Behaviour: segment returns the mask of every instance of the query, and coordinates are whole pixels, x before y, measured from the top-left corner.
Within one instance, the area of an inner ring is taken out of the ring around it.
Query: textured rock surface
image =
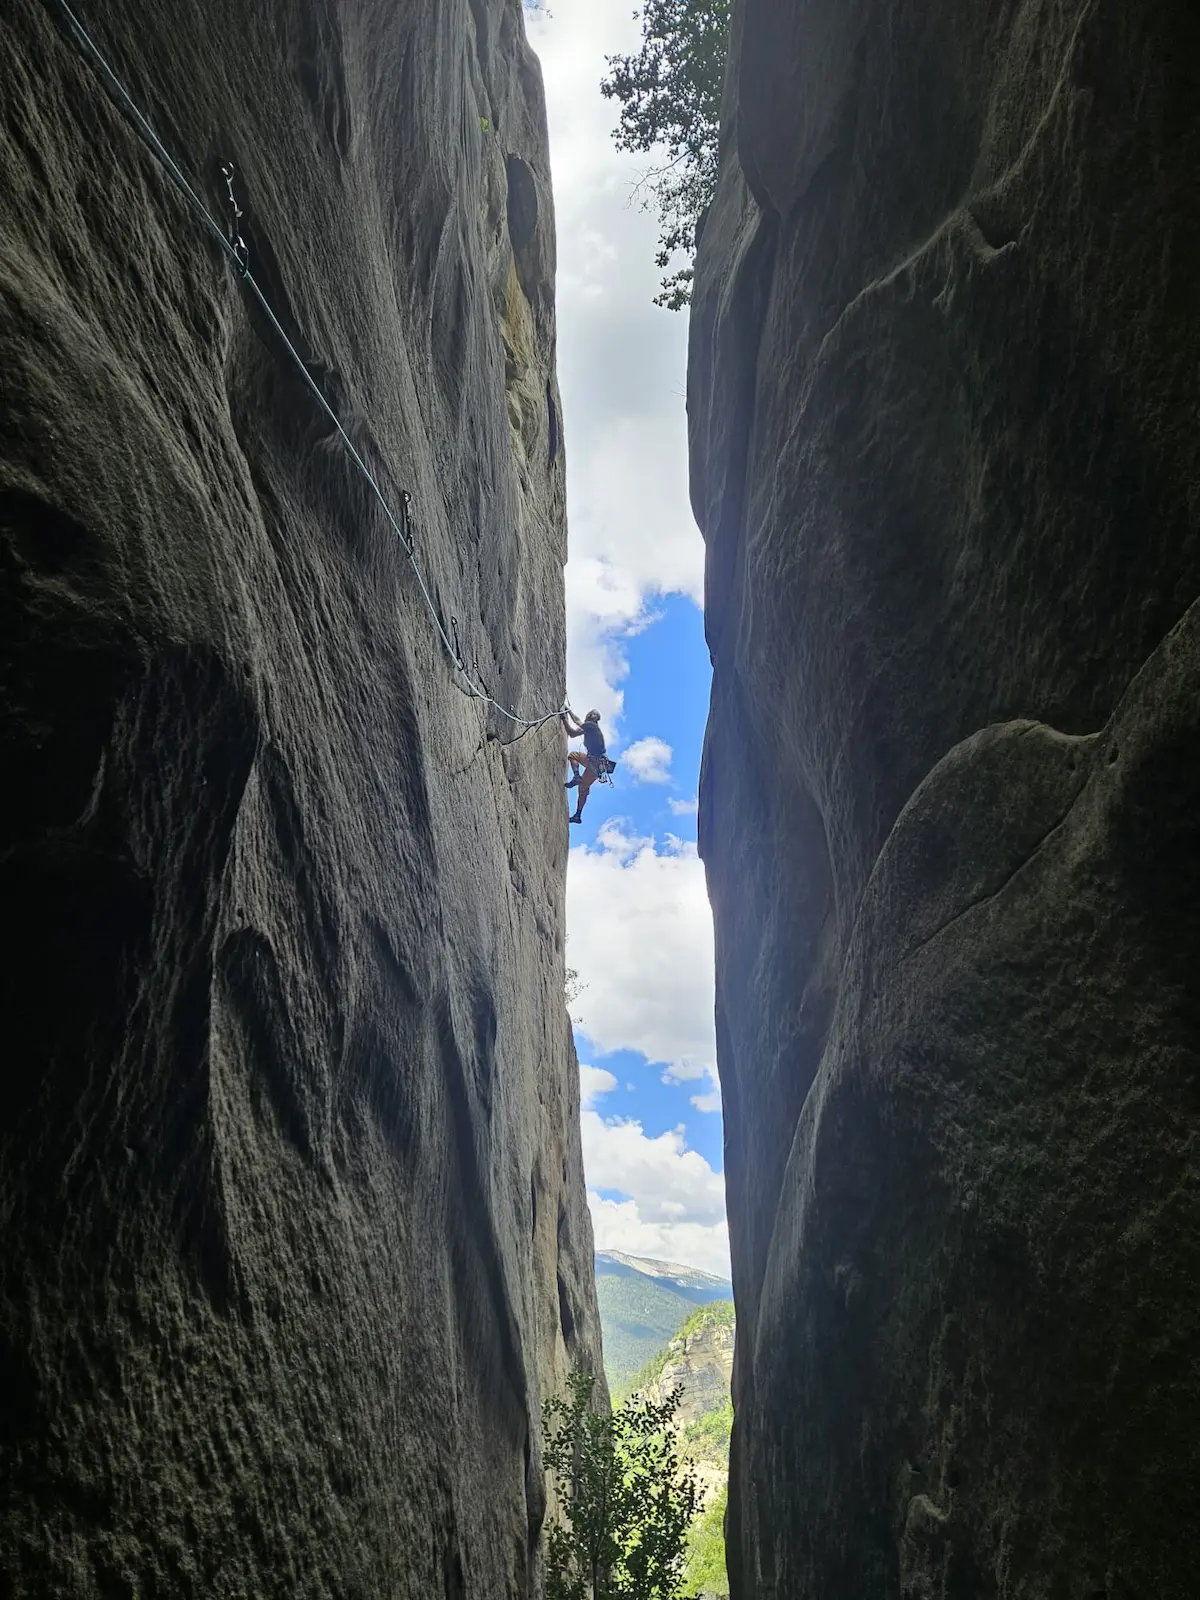
[[[716,669],[699,820],[717,924],[718,1026],[738,1328],[730,1531],[733,1594],[757,1600],[1016,1597],[1091,1600],[1194,1595],[1200,1473],[1200,1169],[1195,951],[1200,930],[1200,479],[1197,431],[1200,13],[1180,3],[886,4],[744,0],[735,15],[722,186],[702,230],[689,371],[694,504],[708,543],[708,630]]]
[[[0,887],[11,944],[1,970],[5,1070],[0,1078],[0,1589],[16,1595],[524,1596],[543,1505],[538,1409],[571,1350],[598,1357],[573,1058],[562,990],[564,814],[553,728],[517,742],[454,687],[398,546],[252,304],[38,0],[14,0],[0,11]],[[152,119],[219,208],[219,161],[237,164],[253,268],[388,493],[411,490],[420,550],[436,596],[503,700],[554,707],[563,693],[563,483],[553,359],[553,234],[540,78],[515,0],[403,5],[296,0],[151,9],[113,0],[87,18]]]
[[[681,1455],[693,1473],[702,1506],[709,1506],[728,1483],[729,1413],[730,1391],[734,1346],[734,1317],[730,1302],[714,1302],[694,1313],[660,1354],[659,1362],[649,1363],[650,1381],[635,1383],[636,1390],[654,1404],[663,1404],[675,1390],[681,1391],[674,1422],[681,1437]]]
[[[662,1404],[676,1387],[682,1391],[676,1419],[681,1427],[725,1404],[729,1397],[734,1341],[734,1322],[727,1306],[718,1303],[725,1314],[703,1311],[693,1314],[678,1334],[669,1341],[663,1353],[662,1363],[654,1377],[641,1391],[655,1404]]]

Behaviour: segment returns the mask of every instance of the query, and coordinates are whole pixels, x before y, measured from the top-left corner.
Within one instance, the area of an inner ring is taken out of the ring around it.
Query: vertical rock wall
[[[941,0],[741,0],[735,11],[720,190],[700,235],[689,388],[694,503],[708,546],[708,629],[715,671],[699,820],[717,926],[718,1030],[738,1324],[729,1561],[738,1600],[1146,1600],[1195,1594],[1200,1470],[1200,1121],[1196,950],[1200,947],[1200,367],[1200,12],[1179,0],[1012,0],[972,7]]]
[[[262,315],[107,97],[44,0],[10,0],[0,12],[0,892],[5,914],[0,1089],[0,1591],[10,1595],[524,1597],[543,1508],[539,1405],[574,1355],[598,1356],[572,1049],[562,990],[564,815],[555,726],[521,739],[454,685],[399,546]],[[220,216],[220,162],[235,163],[252,270],[389,497],[411,492],[417,544],[436,602],[502,702],[552,709],[563,696],[563,467],[554,366],[553,229],[540,72],[525,42],[519,0],[213,0],[157,6],[79,1],[97,40]]]

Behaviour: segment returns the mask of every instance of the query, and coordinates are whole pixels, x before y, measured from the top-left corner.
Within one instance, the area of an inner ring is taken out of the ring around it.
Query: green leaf
[[[695,233],[699,217],[714,196],[719,167],[720,109],[729,30],[729,0],[648,0],[641,14],[643,42],[638,55],[606,57],[610,75],[601,81],[602,94],[620,103],[620,118],[613,136],[618,149],[655,155],[659,163],[646,174],[640,185],[658,207],[660,226],[659,268],[667,267],[678,254],[686,257],[686,264],[662,280],[662,292],[654,302],[678,310],[690,302]]]
[[[546,1600],[678,1600],[683,1593],[688,1530],[696,1511],[696,1480],[678,1458],[674,1422],[680,1398],[678,1389],[657,1406],[638,1397],[604,1414],[593,1409],[595,1378],[588,1372],[572,1373],[565,1396],[550,1399],[545,1408],[544,1461],[554,1475],[559,1495],[559,1513],[548,1525],[544,1545]]]

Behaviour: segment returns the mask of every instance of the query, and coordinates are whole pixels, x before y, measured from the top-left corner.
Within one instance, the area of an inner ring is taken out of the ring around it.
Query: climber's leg
[[[576,809],[576,815],[581,816],[589,792],[596,779],[595,769],[588,762],[580,775]]]

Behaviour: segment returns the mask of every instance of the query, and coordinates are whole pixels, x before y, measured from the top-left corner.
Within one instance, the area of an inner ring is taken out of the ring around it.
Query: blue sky
[[[625,744],[653,737],[664,738],[673,748],[672,781],[669,786],[632,783],[618,766],[611,805],[630,817],[639,831],[671,832],[695,840],[695,813],[680,812],[679,802],[695,800],[709,692],[710,674],[701,611],[688,597],[674,595],[658,599],[653,605],[656,620],[624,645],[630,672],[624,684],[624,712],[620,726]]]
[[[655,608],[656,620],[624,645],[630,672],[625,680],[621,737],[612,752],[618,763],[612,788],[592,787],[581,830],[590,844],[604,824],[619,825],[626,836],[653,837],[659,845],[672,836],[694,845],[696,834],[695,800],[708,698],[709,674],[701,612],[690,598],[676,595],[660,598]],[[696,1082],[662,1082],[662,1067],[652,1068],[642,1053],[629,1049],[603,1053],[580,1026],[576,1028],[576,1039],[580,1060],[608,1070],[618,1084],[604,1096],[604,1115],[641,1119],[648,1135],[684,1124],[690,1144],[719,1172],[722,1164],[720,1112],[699,1113],[691,1104]],[[670,782],[640,782],[621,759],[624,748],[658,738],[671,747]],[[587,1014],[587,989],[572,1009],[575,1014]]]
[[[641,34],[629,0],[555,0],[526,12],[530,40],[541,58],[546,88],[558,239],[558,371],[563,403],[570,557],[566,571],[569,690],[577,713],[596,706],[618,766],[613,788],[594,787],[581,828],[573,828],[567,892],[568,962],[585,986],[573,1005],[581,1070],[583,1149],[597,1244],[728,1273],[713,1021],[712,927],[696,839],[695,798],[710,679],[701,618],[703,547],[688,502],[685,399],[687,318],[655,306],[657,221],[630,198],[647,161],[613,148],[614,105],[599,94],[607,56],[636,50]]]

